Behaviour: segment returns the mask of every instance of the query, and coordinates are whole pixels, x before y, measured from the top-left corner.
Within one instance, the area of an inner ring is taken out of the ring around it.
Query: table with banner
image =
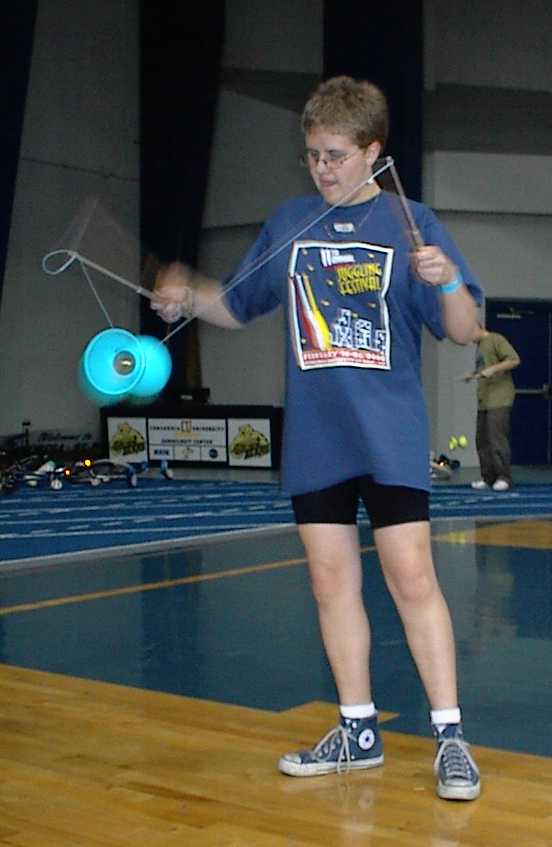
[[[102,408],[101,414],[104,443],[108,445],[109,459],[135,463],[158,463],[166,460],[170,465],[195,467],[208,466],[276,469],[280,466],[282,422],[282,408],[271,406],[252,406],[196,404],[156,404],[147,406],[125,405]]]

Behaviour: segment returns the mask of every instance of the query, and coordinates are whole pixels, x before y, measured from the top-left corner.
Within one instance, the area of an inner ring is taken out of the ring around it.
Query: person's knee
[[[418,605],[424,605],[431,601],[438,588],[434,573],[426,567],[417,567],[402,571],[389,577],[387,581],[391,593],[398,607]]]
[[[312,593],[319,606],[328,606],[338,604],[360,592],[360,585],[353,568],[346,567],[342,560],[338,561],[327,559],[318,559],[310,564],[310,574]]]

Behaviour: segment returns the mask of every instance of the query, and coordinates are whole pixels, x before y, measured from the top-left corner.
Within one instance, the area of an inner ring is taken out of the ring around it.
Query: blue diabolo
[[[172,367],[171,357],[165,345],[155,338],[148,336],[137,336],[124,329],[113,327],[102,331],[91,339],[84,350],[79,365],[79,386],[91,401],[100,406],[110,405],[135,398],[141,400],[155,396],[163,389],[169,378]]]
[[[140,399],[153,398],[165,387],[171,374],[172,362],[167,346],[158,339],[150,336],[137,336],[145,361],[145,369],[131,391],[131,399]]]

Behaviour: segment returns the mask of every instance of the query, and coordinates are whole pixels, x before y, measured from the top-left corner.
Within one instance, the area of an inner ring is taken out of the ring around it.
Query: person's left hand
[[[449,283],[456,277],[457,269],[453,262],[450,260],[440,247],[433,245],[427,245],[421,247],[412,254],[412,264],[415,271],[421,280],[433,286],[443,285]]]
[[[488,366],[488,367],[482,369],[479,373],[479,377],[485,379],[491,378],[495,375],[495,371],[493,367],[492,366]]]

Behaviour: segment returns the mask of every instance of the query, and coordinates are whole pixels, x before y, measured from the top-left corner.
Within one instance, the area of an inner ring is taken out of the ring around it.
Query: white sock
[[[350,719],[360,719],[372,717],[376,714],[376,708],[374,702],[370,702],[369,704],[353,705],[340,705],[339,710],[342,717]]]
[[[447,725],[452,724],[459,724],[461,721],[461,712],[459,707],[446,709],[434,710],[430,710],[430,719],[432,724],[437,728],[439,732],[442,732]]]

